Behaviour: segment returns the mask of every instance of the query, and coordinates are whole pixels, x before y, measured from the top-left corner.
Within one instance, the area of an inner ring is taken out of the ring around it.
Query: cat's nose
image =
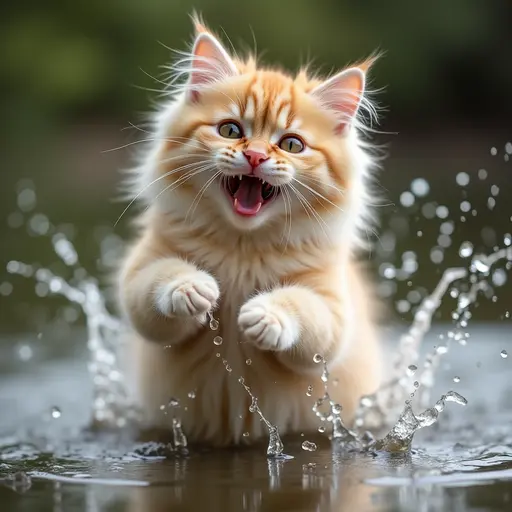
[[[251,149],[248,148],[244,151],[244,155],[253,169],[254,169],[264,162],[270,158],[265,152]]]

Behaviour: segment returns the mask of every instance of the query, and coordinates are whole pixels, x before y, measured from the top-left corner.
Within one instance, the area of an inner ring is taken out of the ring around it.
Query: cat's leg
[[[220,294],[218,285],[215,279],[205,271],[199,270],[196,266],[177,257],[167,257],[141,263],[136,256],[128,261],[121,273],[120,286],[120,300],[123,308],[134,328],[147,340],[166,343],[178,343],[194,335],[205,325],[208,311],[214,309]]]
[[[241,308],[238,319],[238,324],[244,339],[263,350],[275,351],[282,362],[297,370],[308,370],[319,365],[314,360],[315,354],[319,354],[329,362],[333,362],[343,355],[344,340],[348,333],[345,327],[345,313],[340,295],[332,290],[323,289],[320,291],[298,284],[294,285],[278,287],[269,292],[262,293],[248,300]]]

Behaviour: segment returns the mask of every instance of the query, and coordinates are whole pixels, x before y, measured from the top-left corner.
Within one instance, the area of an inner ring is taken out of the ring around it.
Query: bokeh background
[[[465,263],[459,256],[460,243],[469,239],[477,251],[491,252],[512,229],[512,71],[509,60],[512,53],[512,1],[436,0],[426,2],[367,0],[309,0],[248,2],[164,0],[53,1],[19,0],[0,7],[0,114],[2,133],[0,140],[0,333],[5,337],[23,331],[34,336],[50,324],[63,328],[81,317],[75,309],[58,300],[45,297],[49,291],[40,286],[34,294],[33,281],[11,276],[4,270],[9,259],[36,262],[68,275],[53,253],[47,233],[50,222],[73,239],[84,267],[106,281],[108,265],[115,265],[123,239],[129,232],[129,216],[113,228],[125,205],[115,201],[121,169],[130,164],[131,148],[107,151],[145,136],[131,126],[141,124],[162,86],[158,81],[172,54],[167,47],[181,49],[192,40],[189,13],[196,8],[229,47],[229,39],[237,49],[258,49],[265,63],[282,65],[292,70],[310,59],[326,73],[380,49],[386,53],[373,69],[372,87],[382,89],[377,98],[384,108],[377,143],[385,145],[389,156],[377,180],[390,205],[378,208],[382,223],[370,258],[380,294],[390,306],[390,320],[408,323],[420,298],[434,287],[445,267]],[[497,300],[482,301],[474,314],[474,321],[500,321],[512,303],[511,287],[502,273],[496,278]],[[455,299],[448,297],[437,319],[449,320]]]

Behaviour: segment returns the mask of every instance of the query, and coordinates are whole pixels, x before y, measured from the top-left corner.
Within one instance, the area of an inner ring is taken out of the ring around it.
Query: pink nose
[[[253,169],[257,167],[269,158],[265,153],[248,149],[244,151],[244,154],[249,163]]]

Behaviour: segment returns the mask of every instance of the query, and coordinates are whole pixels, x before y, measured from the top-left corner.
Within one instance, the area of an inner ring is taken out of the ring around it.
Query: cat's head
[[[323,230],[329,217],[357,223],[363,212],[365,188],[364,177],[371,160],[363,150],[357,136],[361,111],[375,112],[365,95],[365,74],[370,62],[348,68],[327,79],[312,78],[303,70],[295,77],[278,70],[259,67],[254,59],[242,60],[231,56],[215,36],[196,21],[196,38],[190,53],[184,54],[174,67],[175,78],[183,78],[171,101],[159,115],[154,147],[150,156],[146,186],[151,182],[159,201],[172,209],[180,208],[189,219],[199,218],[203,214],[220,216],[237,230],[248,231],[260,228],[282,230],[299,224],[303,227],[310,220],[314,229]]]

